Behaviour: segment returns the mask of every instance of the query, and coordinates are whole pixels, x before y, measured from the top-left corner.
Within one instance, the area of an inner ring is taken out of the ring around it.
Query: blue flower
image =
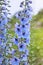
[[[4,25],[3,24],[2,19],[0,19],[0,26]]]
[[[23,25],[25,24],[21,24],[21,30],[25,32],[29,32],[30,30],[30,23],[28,24]]]
[[[31,21],[32,17],[31,15],[27,15],[28,20]]]
[[[32,16],[32,7],[30,6],[28,6],[28,9],[30,12]]]
[[[30,34],[31,33],[27,31],[23,31],[22,34],[22,38],[29,38]]]
[[[29,4],[27,0],[26,2],[26,6]]]
[[[7,51],[6,49],[6,52],[12,55],[13,57],[14,55],[16,51],[17,50],[11,49],[13,50],[8,49]]]
[[[29,22],[28,18],[24,17],[23,16],[20,20],[21,24],[25,24]]]
[[[27,62],[23,62],[23,65],[28,65],[28,63]]]
[[[7,12],[3,12],[3,13],[6,17],[7,18],[8,13]]]
[[[0,65],[2,64],[3,58],[0,58]]]
[[[12,49],[11,53],[12,55],[13,57],[14,55],[16,52],[17,51]]]
[[[21,17],[22,12],[20,10],[19,12],[15,14],[15,16],[16,18],[20,19]]]
[[[18,45],[19,41],[18,38],[13,38],[12,41],[15,45]]]
[[[30,23],[27,23],[26,26],[28,29],[29,31],[30,27]]]
[[[4,29],[4,24],[3,26],[1,22],[0,25],[0,31],[3,27]]]
[[[3,21],[2,19],[3,25],[6,25],[8,22],[7,18],[5,17]]]
[[[32,10],[30,6],[26,9],[25,9],[24,13],[26,14],[24,15],[31,15],[32,11],[29,10]]]
[[[2,10],[6,10],[6,8],[2,6]]]
[[[10,64],[15,65],[19,65],[20,60],[18,59],[20,58],[15,57],[11,58],[10,63]]]
[[[29,53],[29,50],[27,49],[26,48],[25,53],[28,57]]]
[[[20,7],[23,7],[24,3],[24,2],[25,1],[21,2]]]
[[[22,54],[21,57],[21,61],[27,61],[27,55],[26,54]]]
[[[1,53],[0,55],[0,65],[1,65],[4,58],[3,57]]]
[[[7,30],[6,28],[4,29],[3,30],[3,34],[6,34]]]
[[[29,4],[32,4],[32,1],[26,1],[26,6],[29,6]]]
[[[19,44],[18,47],[19,51],[21,52],[25,52],[26,48],[26,44],[24,44],[23,42]]]
[[[3,43],[1,37],[0,39],[0,47]]]
[[[7,29],[3,27],[3,28],[0,29],[1,32],[3,32],[3,34],[6,34]]]
[[[22,23],[21,28],[22,30],[26,30],[26,26],[23,24]]]
[[[19,16],[17,12],[15,15],[16,18],[19,18],[20,14],[19,13]]]
[[[6,39],[5,38],[4,34],[0,34],[0,38],[2,39]]]
[[[30,44],[30,34],[28,38],[24,38],[24,44],[25,42],[27,46],[28,45]]]
[[[15,26],[15,33],[19,36],[17,37],[21,37],[21,33],[22,35],[21,30],[21,26],[17,24]]]
[[[29,0],[29,3],[32,4],[32,1]]]

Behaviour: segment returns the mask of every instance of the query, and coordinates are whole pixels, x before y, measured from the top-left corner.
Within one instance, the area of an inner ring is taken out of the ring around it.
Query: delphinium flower
[[[14,36],[13,40],[12,40],[15,45],[18,45],[19,41],[19,39],[15,37]]]
[[[25,52],[26,48],[26,44],[22,42],[23,43],[20,43],[18,44],[18,48],[20,52]]]
[[[4,58],[3,57],[1,53],[0,54],[0,65],[1,65]]]
[[[11,58],[10,63],[12,65],[19,65],[20,59],[18,59],[18,58],[14,56],[15,57]]]
[[[16,56],[20,60],[19,62],[16,62],[15,59],[13,57],[11,58],[12,62],[11,62],[11,65],[28,65],[29,63],[28,63],[29,50],[28,50],[28,47],[30,43],[30,22],[32,18],[32,7],[29,5],[32,4],[32,1],[31,0],[26,0],[22,2],[22,1],[20,5],[21,8],[25,8],[23,10],[16,13],[15,17],[16,16],[16,18],[18,18],[19,19],[20,23],[17,23],[15,24],[15,32],[17,34],[17,37],[14,37],[12,40],[15,46],[16,45],[17,46],[17,50],[19,52],[19,56]],[[16,52],[15,53],[16,53]],[[17,54],[16,55],[17,55]]]
[[[8,11],[7,6],[9,6],[9,2],[8,4],[9,1],[4,0],[0,0],[0,65],[8,65],[7,62],[8,59],[6,57],[6,53],[8,49],[6,51],[7,45],[6,47],[7,40],[7,36],[6,38],[7,32],[7,28],[6,28],[8,21],[9,23],[8,16]]]

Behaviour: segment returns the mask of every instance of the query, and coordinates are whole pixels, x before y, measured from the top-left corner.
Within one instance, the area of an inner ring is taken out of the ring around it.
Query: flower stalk
[[[17,49],[19,53],[19,57],[17,57],[18,59],[17,61],[15,61],[15,58],[11,58],[14,59],[14,61],[13,60],[11,64],[14,65],[15,64],[15,65],[28,65],[29,63],[28,63],[29,50],[28,50],[28,47],[30,43],[30,21],[31,21],[32,15],[31,13],[32,13],[32,9],[31,9],[31,6],[29,4],[32,4],[32,1],[29,0],[25,0],[25,1],[21,2],[20,7],[24,7],[24,9],[22,11],[19,11],[18,13],[17,12],[15,16],[16,16],[16,18],[18,18],[19,19],[20,23],[17,23],[15,24],[15,32],[17,34],[17,38],[16,37],[13,38],[13,43],[14,43],[14,45],[16,45],[17,46]],[[20,62],[17,64],[17,62]],[[15,63],[13,64],[13,62]],[[15,61],[15,62],[14,61]],[[16,62],[16,63],[15,62]]]
[[[8,11],[7,6],[9,6],[9,5],[8,1],[4,0],[0,0],[0,65],[10,65],[6,62],[8,62],[8,58],[6,58],[7,51],[8,49],[7,48],[7,44],[6,46],[7,42],[7,36],[6,38],[7,32],[7,28],[6,28],[8,21],[9,23],[8,16]]]

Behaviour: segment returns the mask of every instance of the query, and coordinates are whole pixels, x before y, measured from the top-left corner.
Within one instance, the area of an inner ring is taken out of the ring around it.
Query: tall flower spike
[[[19,56],[18,56],[20,60],[20,62],[19,62],[20,65],[28,65],[29,63],[28,62],[29,51],[27,47],[29,46],[30,43],[30,22],[32,18],[32,7],[29,5],[32,4],[32,1],[31,0],[26,0],[22,2],[21,3],[20,5],[21,8],[25,8],[22,11],[20,11],[15,14],[16,18],[18,18],[19,19],[20,23],[17,23],[15,24],[15,32],[17,34],[17,38],[16,37],[12,39],[15,41],[13,42],[15,46],[16,43],[17,49],[18,50],[17,53],[19,53]],[[18,40],[20,40],[18,41]],[[12,62],[11,63],[12,64]],[[16,38],[16,39],[15,39]],[[14,62],[14,61],[13,62]],[[16,64],[15,65],[16,65]]]
[[[20,60],[16,57],[12,57],[14,58],[11,58],[10,63],[12,65],[19,65]]]
[[[9,3],[5,0],[0,0],[0,65],[7,65],[7,60],[9,59],[6,59],[6,53],[8,49],[6,51],[7,45],[6,47],[7,40],[7,36],[6,38],[7,32],[7,28],[6,28],[8,21],[9,23],[8,16],[9,13],[8,12],[7,5],[9,8]]]

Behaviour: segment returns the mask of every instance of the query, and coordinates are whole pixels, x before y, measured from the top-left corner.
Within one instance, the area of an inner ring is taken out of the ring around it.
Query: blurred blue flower
[[[7,12],[3,12],[3,13],[6,17],[7,18],[8,13]]]
[[[29,38],[30,34],[30,32],[26,31],[22,31],[22,38]]]
[[[0,32],[2,34],[3,33],[3,34],[6,34],[7,31],[7,29],[4,27],[0,29],[0,31],[2,31]],[[1,32],[2,32],[2,33]]]
[[[18,13],[16,13],[15,16],[17,18],[19,18],[20,14]],[[19,14],[19,15],[18,16],[18,14]]]
[[[2,6],[1,10],[6,10],[6,8]]]
[[[27,61],[28,59],[27,60],[27,55],[26,54],[22,54],[21,57],[21,61]]]
[[[32,16],[32,7],[30,6],[28,6],[28,9],[30,12]]]
[[[7,54],[11,54],[12,56],[13,57],[16,51],[16,49],[15,51],[12,47],[11,51],[8,47],[8,51],[6,48],[6,52]]]
[[[12,65],[19,65],[20,60],[16,57],[12,57],[14,58],[11,58],[10,63]]]
[[[0,65],[1,65],[4,58],[3,57],[1,53],[0,55]]]
[[[2,19],[0,19],[0,28],[3,24]]]
[[[27,27],[26,23],[25,26],[23,23],[21,26],[21,30],[24,31],[29,32],[30,30],[30,25],[29,23]]]
[[[25,24],[29,22],[28,18],[24,17],[23,16],[20,20],[21,24]]]
[[[6,28],[4,29],[3,30],[3,34],[6,34],[7,30]]]
[[[20,19],[21,17],[22,12],[20,11],[16,13],[15,16],[16,18]]]
[[[6,25],[8,21],[7,22],[7,18],[2,19],[4,20],[0,19],[0,26]]]
[[[32,4],[32,1],[29,0],[29,3]]]
[[[27,46],[28,45],[30,44],[30,34],[28,38],[24,38],[24,44],[25,42]]]
[[[28,8],[24,10],[24,12],[26,16],[29,15],[29,16],[32,15],[32,11],[31,6],[28,6]]]
[[[15,45],[18,45],[19,41],[18,38],[13,38],[12,41]]]
[[[23,42],[19,44],[18,47],[19,51],[21,52],[25,52],[26,48],[26,44],[24,44]]]
[[[21,2],[20,7],[23,7],[24,3],[24,2],[25,1]]]
[[[29,53],[29,49],[26,49],[25,52],[25,53],[28,57]]]
[[[22,24],[21,27],[22,33],[29,34],[30,30],[30,23],[28,24],[24,24],[26,25]]]
[[[21,37],[21,33],[22,35],[21,30],[21,26],[17,24],[15,26],[15,33],[19,36],[17,37]]]
[[[26,6],[29,6],[29,4],[32,4],[32,1],[28,0],[30,1],[26,1],[25,5],[26,3]]]
[[[2,20],[3,24],[4,25],[5,25],[9,22],[8,21],[6,17]]]
[[[0,61],[0,65],[2,64],[3,58],[1,56]]]
[[[23,62],[23,65],[28,65],[28,63],[27,62]]]
[[[5,38],[4,34],[0,34],[0,38],[2,39],[6,39]]]

